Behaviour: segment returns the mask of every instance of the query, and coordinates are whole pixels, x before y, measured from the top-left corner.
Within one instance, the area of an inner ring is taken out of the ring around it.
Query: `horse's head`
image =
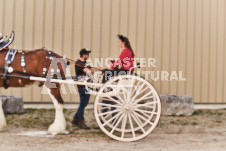
[[[13,42],[14,38],[14,32],[13,30],[9,38],[7,39],[9,40],[4,40],[8,37],[6,36],[4,36],[0,38],[0,50],[3,50],[1,49],[6,48]]]

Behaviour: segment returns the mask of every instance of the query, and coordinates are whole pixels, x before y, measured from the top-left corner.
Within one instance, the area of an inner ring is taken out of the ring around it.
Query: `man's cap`
[[[84,48],[82,50],[81,48],[80,54],[81,56],[85,54],[91,53],[91,51]]]

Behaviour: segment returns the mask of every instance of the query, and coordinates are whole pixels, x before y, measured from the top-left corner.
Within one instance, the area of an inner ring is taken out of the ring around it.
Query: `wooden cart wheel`
[[[132,75],[121,75],[123,76],[118,76],[111,79],[102,86],[98,92],[95,99],[94,108],[94,112],[96,120],[98,124],[102,131],[110,137],[117,140],[122,141],[136,141],[141,139],[145,137],[150,134],[157,125],[160,118],[161,110],[161,105],[159,96],[157,92],[153,86],[146,80],[138,76]]]

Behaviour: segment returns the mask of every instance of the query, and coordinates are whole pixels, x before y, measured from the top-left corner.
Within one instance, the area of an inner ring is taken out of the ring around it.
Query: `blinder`
[[[7,41],[3,41],[5,40],[7,36],[4,36],[0,38],[0,51],[5,48],[6,48],[13,42],[14,38],[14,32],[13,30],[8,40]]]

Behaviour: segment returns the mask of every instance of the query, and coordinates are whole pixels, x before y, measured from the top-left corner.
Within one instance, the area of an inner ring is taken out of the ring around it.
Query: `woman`
[[[122,35],[118,35],[119,41],[119,45],[122,50],[120,55],[118,59],[114,61],[109,65],[108,69],[104,70],[103,72],[104,74],[103,79],[103,83],[105,83],[109,78],[113,76],[129,74],[131,68],[132,72],[134,69],[133,70],[134,53],[129,41],[127,37],[125,37]],[[106,100],[102,100],[102,103],[106,104],[110,104],[113,105],[116,103]],[[103,113],[108,111],[108,109],[102,109],[102,111]],[[113,107],[110,110],[112,111],[116,109],[117,108]],[[118,113],[116,112],[111,115],[114,116]],[[118,98],[116,97],[112,97],[116,100],[118,100]],[[102,121],[101,121],[102,123],[104,122]]]
[[[104,70],[103,83],[104,83],[112,76],[122,75],[127,74],[129,73],[130,69],[133,71],[134,69],[131,69],[133,67],[134,55],[134,53],[129,41],[128,38],[122,35],[118,35],[119,41],[119,45],[122,50],[120,55],[118,59],[112,62],[109,66],[107,70]]]

